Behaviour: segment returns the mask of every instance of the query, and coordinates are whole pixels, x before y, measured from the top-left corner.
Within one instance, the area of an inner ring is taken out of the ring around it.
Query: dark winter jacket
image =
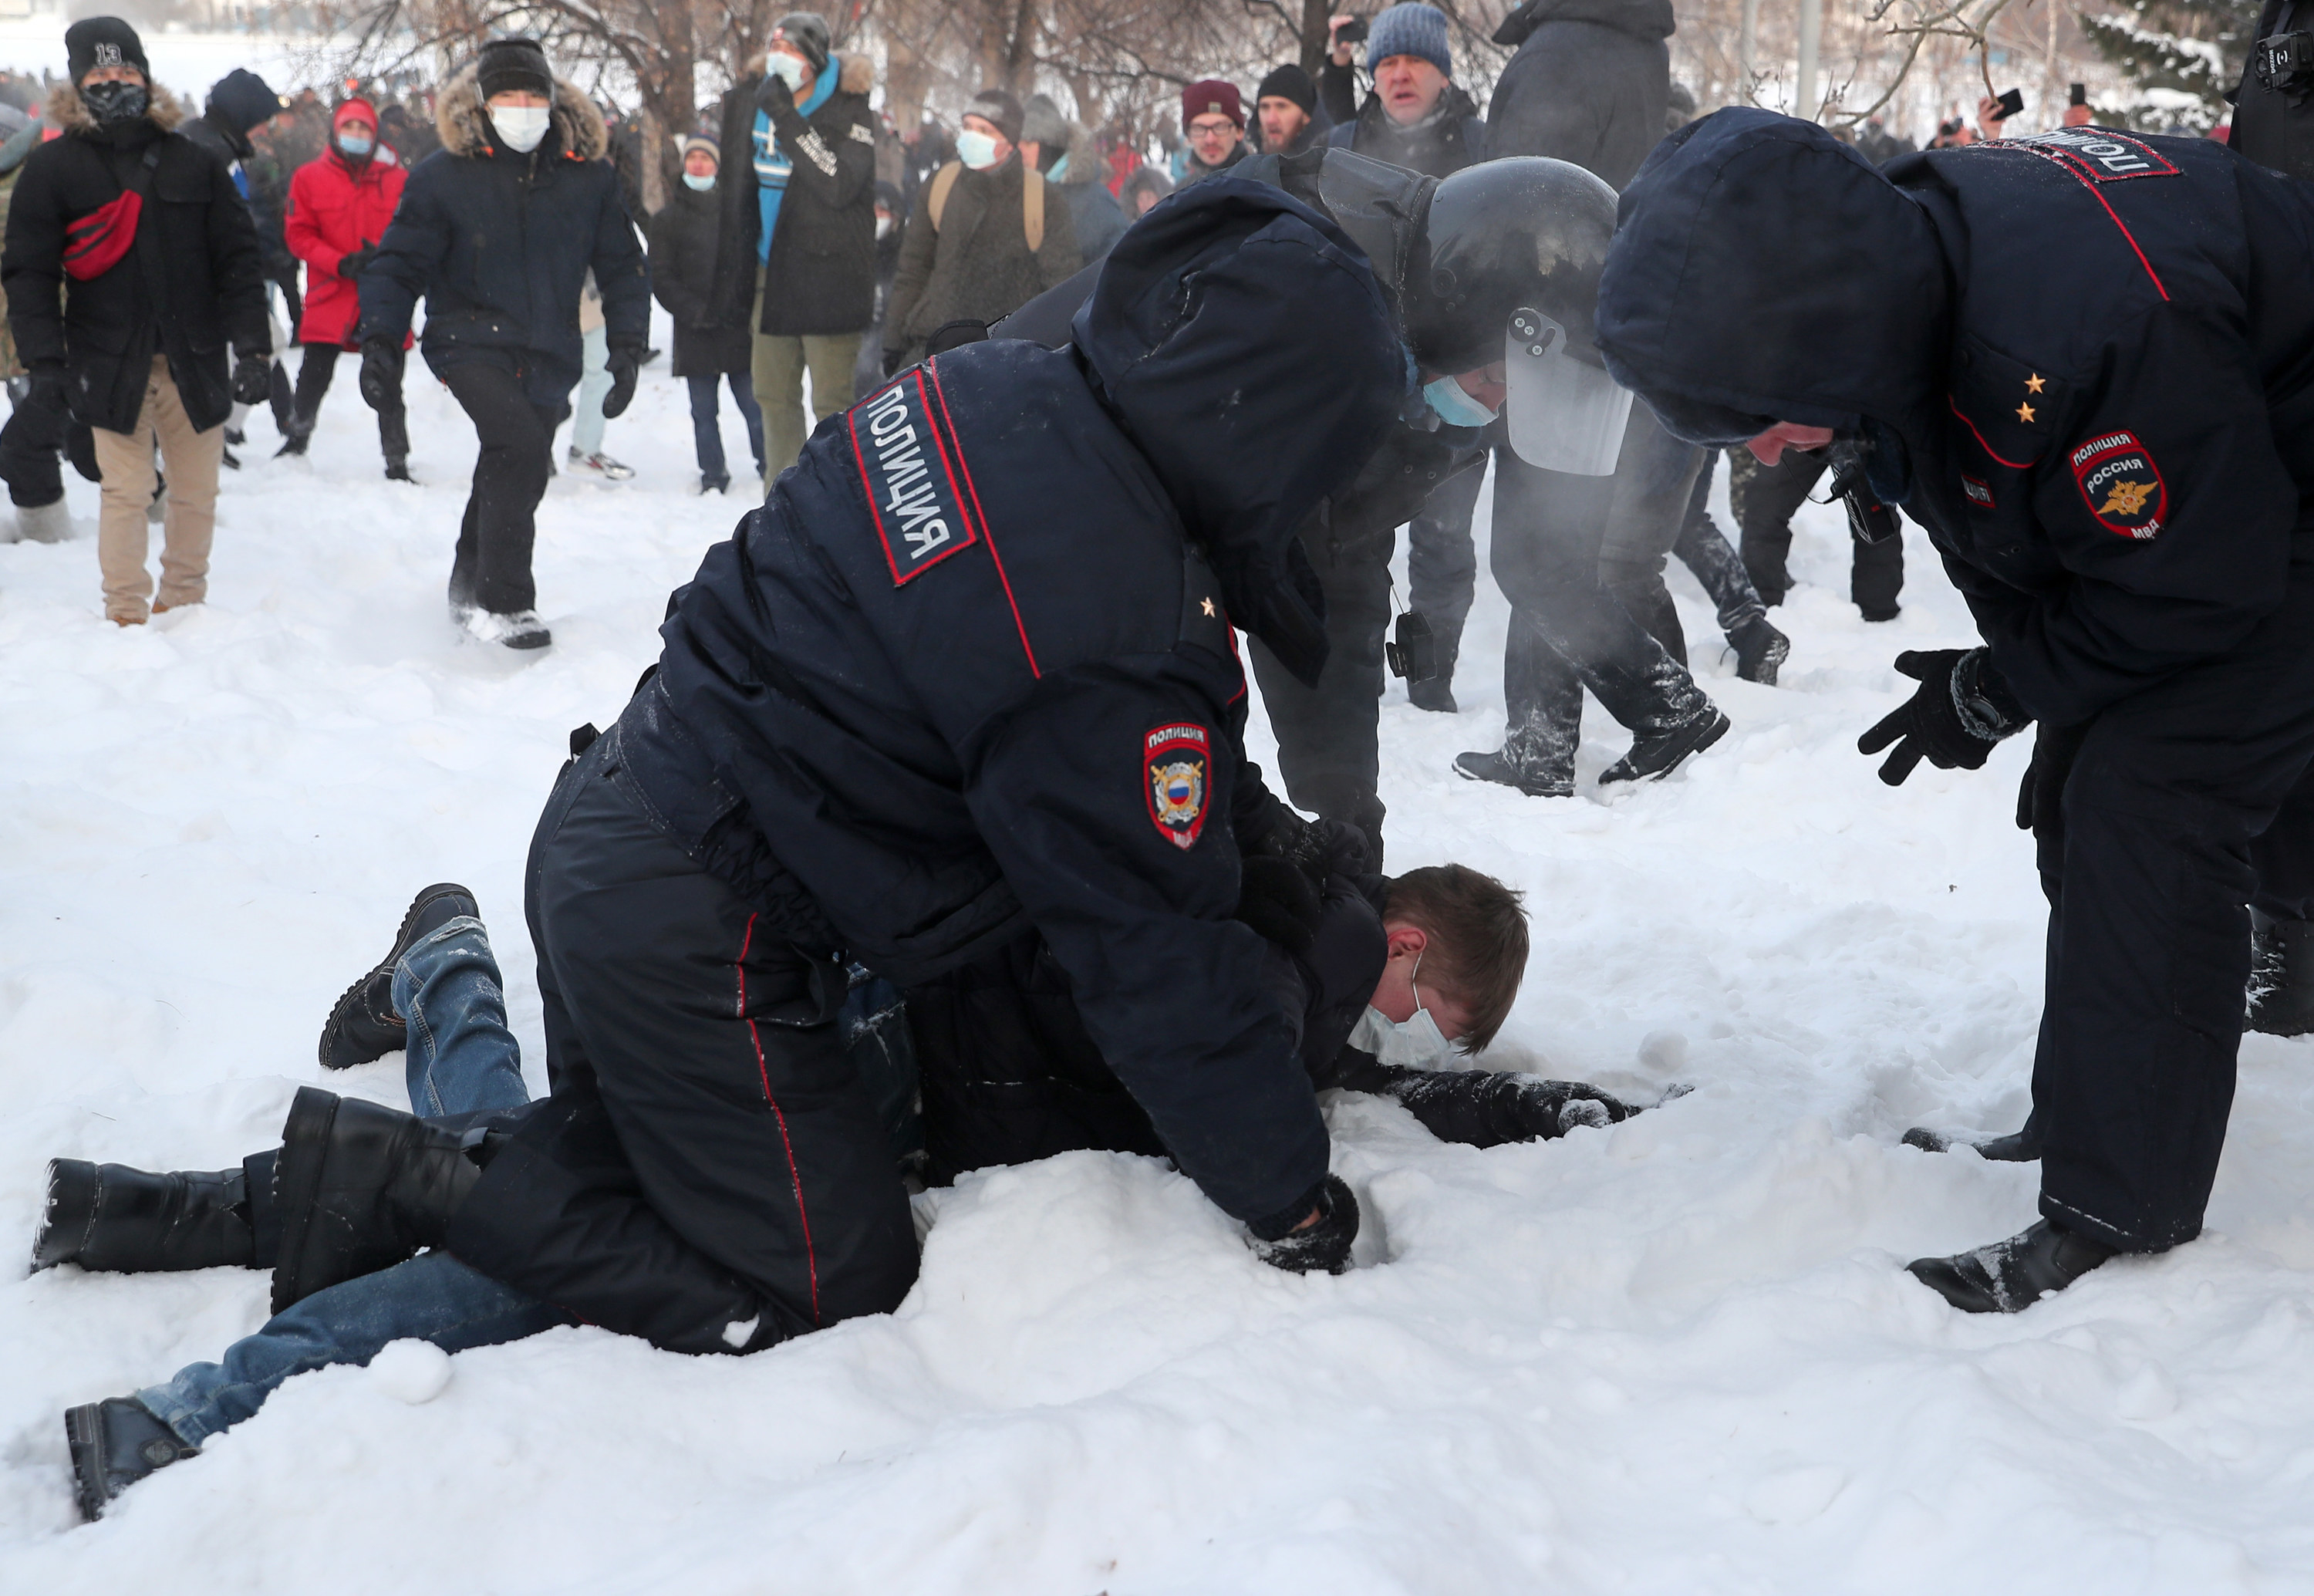
[[[1232,148],[1230,154],[1216,165],[1206,165],[1192,151],[1184,163],[1178,187],[1185,188],[1206,178],[1230,170],[1254,154],[1250,144],[1241,137]]]
[[[864,55],[843,54],[835,92],[808,118],[799,113],[791,93],[759,57],[724,99],[720,135],[721,165],[716,191],[721,223],[715,260],[712,301],[718,320],[773,336],[838,335],[863,331],[875,313],[874,251],[875,120],[867,99],[873,84],[873,63]],[[793,164],[774,226],[760,306],[756,292],[761,224],[759,189],[753,162],[757,110],[769,113],[775,139]]]
[[[2296,535],[2313,531],[2314,360],[2314,195],[2207,140],[2150,137],[2086,128],[1901,158],[1882,174],[1816,126],[1753,110],[1727,110],[1672,136],[1628,190],[1601,288],[1598,339],[1612,370],[1693,442],[1726,441],[1779,419],[1861,431],[1874,441],[1874,488],[1930,529],[2008,684],[2034,717],[2064,726],[2239,643],[2283,597]]]
[[[722,177],[720,172],[717,188],[702,193],[679,186],[649,225],[649,268],[653,292],[674,322],[672,372],[675,376],[714,375],[750,370],[752,340],[745,322],[718,318],[712,303],[720,221]]]
[[[151,112],[124,128],[99,129],[70,85],[61,85],[48,102],[47,119],[66,131],[28,156],[10,201],[0,278],[19,357],[30,370],[61,369],[75,419],[91,427],[127,433],[139,416],[154,356],[163,353],[189,417],[199,430],[222,425],[231,410],[229,352],[264,355],[271,346],[256,238],[249,213],[224,165],[174,130],[182,110],[164,89],[153,89]],[[130,248],[109,269],[84,280],[69,278],[65,267],[69,227],[115,200],[141,175],[146,197]]]
[[[2259,80],[2254,48],[2248,53],[2237,90],[2229,145],[2249,159],[2300,180],[2314,179],[2314,98],[2267,87]],[[2250,39],[2262,40],[2282,31],[2282,14],[2286,6],[2292,10],[2291,31],[2306,31],[2314,22],[2314,11],[2298,0],[2265,0]]]
[[[1229,1213],[1269,1219],[1303,1198],[1326,1170],[1326,1139],[1287,1023],[1261,982],[1261,940],[1236,921],[1241,815],[1274,815],[1241,753],[1246,686],[1230,639],[1232,621],[1290,648],[1318,622],[1298,597],[1292,527],[1367,452],[1400,396],[1402,356],[1365,261],[1331,224],[1276,191],[1225,179],[1175,200],[1113,251],[1067,351],[998,339],[941,354],[821,428],[769,497],[674,598],[658,674],[620,722],[621,756],[665,832],[790,927],[796,883],[852,957],[905,986],[934,981],[1036,929],[1073,981],[1086,1031],[1185,1170]]]
[[[437,122],[444,146],[412,170],[395,217],[360,281],[360,340],[406,335],[420,296],[428,303],[422,351],[437,375],[471,359],[490,359],[521,374],[534,403],[561,405],[581,374],[580,298],[587,272],[595,272],[611,345],[641,348],[647,341],[649,289],[645,257],[619,194],[617,175],[606,160],[604,124],[596,109],[569,83],[556,80],[550,132],[526,156],[499,145],[471,66],[449,81],[437,100]]]
[[[1055,185],[1046,184],[1043,242],[1033,254],[1028,246],[1023,215],[1023,168],[1016,153],[991,170],[958,168],[937,227],[929,215],[939,174],[923,185],[909,224],[885,320],[883,347],[915,356],[932,333],[950,321],[967,319],[991,324],[1037,295],[1074,274],[1082,266],[1070,208]]]
[[[1410,126],[1402,127],[1390,118],[1378,93],[1370,93],[1357,115],[1339,120],[1326,136],[1327,144],[1439,179],[1488,158],[1487,125],[1471,99],[1458,84],[1448,82],[1429,113]],[[1329,60],[1325,71],[1348,76],[1350,68],[1335,68]]]
[[[359,319],[359,295],[355,282],[339,274],[340,262],[348,254],[381,242],[393,218],[408,178],[393,150],[379,143],[367,160],[352,162],[334,147],[298,169],[291,180],[285,221],[285,241],[292,255],[307,265],[306,295],[295,339],[301,343],[350,347]],[[364,101],[349,101],[339,111],[357,106],[374,128],[377,116]]]
[[[1080,137],[1074,147],[1088,151],[1082,172],[1073,155],[1057,189],[1067,200],[1082,265],[1089,265],[1105,258],[1129,225],[1124,211],[1101,179],[1101,165],[1090,156],[1090,140]]]
[[[1532,155],[1560,159],[1583,166],[1619,190],[1627,184],[1665,129],[1669,92],[1668,39],[1676,28],[1669,0],[1528,0],[1508,17],[1495,35],[1497,42],[1519,47],[1497,80],[1488,110],[1488,152],[1492,156]]]

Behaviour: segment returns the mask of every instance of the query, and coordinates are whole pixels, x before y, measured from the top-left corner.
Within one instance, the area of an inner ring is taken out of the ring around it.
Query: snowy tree
[[[2099,53],[2123,75],[2128,85],[2116,105],[2109,102],[2100,109],[2124,113],[2131,125],[2151,131],[2204,133],[2229,117],[2230,108],[2225,97],[2238,84],[2259,13],[2258,0],[2136,0],[2112,13],[2082,15],[2082,26]]]

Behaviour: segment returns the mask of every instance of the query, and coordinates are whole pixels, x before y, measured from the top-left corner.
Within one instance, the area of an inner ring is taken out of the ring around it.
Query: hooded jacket
[[[285,217],[285,239],[291,255],[307,265],[306,294],[296,338],[299,343],[351,347],[359,318],[359,295],[355,283],[339,274],[343,256],[382,241],[395,214],[408,177],[394,151],[380,141],[368,157],[355,162],[336,148],[335,134],[350,113],[376,128],[378,114],[369,101],[357,98],[343,101],[332,114],[331,147],[319,157],[299,167],[291,180]]]
[[[1620,190],[1665,131],[1669,93],[1668,39],[1676,28],[1670,0],[1527,0],[1497,30],[1496,42],[1518,48],[1497,81],[1488,110],[1488,155],[1542,155],[1579,164]]]
[[[2206,140],[2150,137],[2087,128],[1902,157],[1882,172],[1815,126],[1755,110],[1727,110],[1670,137],[1626,192],[1600,293],[1599,342],[1612,370],[1691,442],[1726,443],[1780,419],[1860,433],[1873,443],[1873,487],[1928,528],[1974,614],[2000,675],[2036,719],[2062,726],[2239,643],[2282,597],[2298,531],[2314,529],[2314,195]]]
[[[1439,179],[1488,158],[1487,124],[1468,94],[1450,80],[1429,112],[1410,126],[1401,127],[1390,118],[1379,93],[1371,93],[1355,118],[1341,119],[1325,136],[1326,144]]]
[[[672,601],[659,669],[621,720],[619,758],[662,830],[801,939],[819,917],[848,955],[906,986],[934,980],[1036,929],[1073,982],[1088,1033],[1186,1171],[1227,1212],[1250,1221],[1282,1212],[1325,1174],[1327,1141],[1286,1019],[1262,983],[1262,941],[1235,921],[1241,814],[1267,815],[1267,798],[1241,750],[1246,694],[1230,623],[1261,633],[1292,609],[1293,530],[1312,503],[1362,461],[1400,401],[1403,357],[1365,260],[1334,225],[1276,190],[1226,178],[1176,198],[1118,244],[1066,350],[1002,339],[969,345],[914,368],[817,431],[795,466]]]
[[[611,344],[640,349],[647,341],[650,287],[644,254],[622,200],[601,115],[573,85],[555,80],[549,133],[527,155],[499,145],[471,65],[445,85],[437,103],[437,124],[444,146],[411,171],[399,207],[359,285],[359,340],[406,337],[420,297],[428,303],[422,352],[437,375],[469,359],[494,359],[522,374],[534,403],[564,405],[582,370],[579,302],[587,272],[595,272]]]
[[[874,65],[864,54],[838,53],[836,90],[807,118],[800,112],[784,82],[766,72],[768,57],[758,56],[724,98],[720,130],[721,165],[716,192],[721,225],[713,264],[712,304],[719,320],[769,336],[831,336],[865,331],[874,318],[876,123],[869,104]],[[761,220],[758,183],[752,158],[758,110],[769,115],[773,134],[792,164],[773,234],[760,304],[756,291]]]
[[[47,121],[64,131],[27,157],[10,201],[0,275],[19,356],[30,370],[62,369],[74,419],[92,427],[128,433],[137,422],[155,354],[163,354],[187,413],[198,430],[222,425],[231,410],[228,350],[263,356],[271,348],[256,237],[249,210],[224,166],[179,132],[183,110],[164,88],[153,87],[148,114],[123,126],[100,129],[70,84],[62,84],[48,101]],[[64,262],[74,224],[84,222],[140,181],[146,196],[129,248],[108,269],[86,280],[69,278]]]

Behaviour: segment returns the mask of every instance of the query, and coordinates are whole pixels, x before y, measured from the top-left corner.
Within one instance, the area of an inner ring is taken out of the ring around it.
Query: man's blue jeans
[[[231,1346],[220,1362],[190,1364],[167,1382],[137,1393],[141,1403],[193,1447],[252,1415],[290,1376],[333,1364],[366,1365],[388,1342],[421,1338],[448,1352],[508,1342],[575,1321],[563,1311],[500,1283],[438,1251],[311,1295]],[[436,1115],[521,1107],[529,1098],[521,1075],[518,1045],[507,1027],[499,970],[480,921],[460,917],[414,945],[393,972],[393,1004],[406,1019],[408,1084],[413,1111]]]

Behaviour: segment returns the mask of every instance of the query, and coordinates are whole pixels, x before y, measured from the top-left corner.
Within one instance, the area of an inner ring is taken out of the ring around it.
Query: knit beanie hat
[[[980,116],[996,128],[1008,143],[1017,144],[1022,136],[1023,112],[1020,102],[1010,93],[1001,89],[988,88],[976,94],[965,109],[968,113]]]
[[[1451,77],[1453,68],[1446,17],[1440,11],[1426,4],[1410,3],[1391,5],[1376,15],[1370,25],[1365,57],[1369,68],[1392,56],[1412,56],[1430,62],[1444,75]]]
[[[101,66],[132,66],[150,79],[149,66],[137,34],[128,23],[113,16],[84,18],[68,27],[65,35],[69,77],[76,86],[88,73]]]
[[[525,90],[552,97],[553,78],[541,43],[529,38],[504,38],[485,42],[478,57],[477,83],[484,100],[498,93]]]
[[[281,108],[279,98],[260,75],[244,68],[236,68],[212,86],[207,100],[208,111],[219,121],[246,134],[277,115]]]
[[[826,68],[832,48],[832,35],[828,24],[820,14],[806,11],[797,11],[783,15],[775,25],[772,38],[793,45],[801,54],[816,77]]]
[[[694,151],[702,151],[716,161],[720,171],[720,145],[711,137],[695,135],[684,139],[681,146],[681,156],[685,158]]]
[[[1314,118],[1317,101],[1315,85],[1307,73],[1296,64],[1287,64],[1273,70],[1261,80],[1256,95],[1257,106],[1260,100],[1275,96],[1288,99]]]
[[[1020,137],[1022,141],[1038,143],[1043,155],[1055,155],[1068,152],[1072,139],[1071,125],[1049,95],[1039,93],[1031,96],[1024,104]]]
[[[1216,113],[1226,115],[1241,131],[1247,127],[1240,93],[1234,84],[1225,80],[1210,79],[1190,84],[1182,92],[1182,127],[1186,132],[1194,118]]]

